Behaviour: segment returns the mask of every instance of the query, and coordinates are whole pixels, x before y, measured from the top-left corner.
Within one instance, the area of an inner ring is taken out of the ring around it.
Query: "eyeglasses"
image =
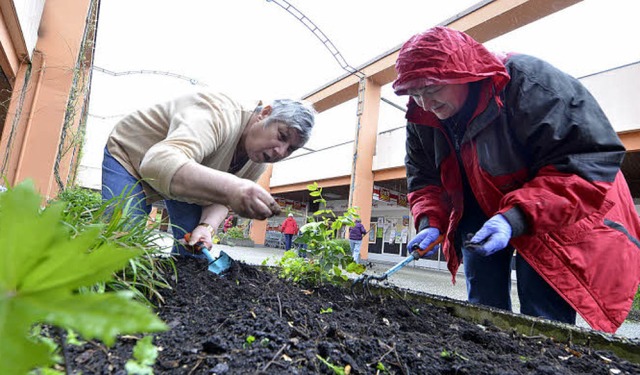
[[[431,97],[438,92],[443,89],[446,85],[431,85],[429,86],[425,86],[421,88],[415,89],[411,89],[407,90],[407,93],[415,99],[427,97]]]

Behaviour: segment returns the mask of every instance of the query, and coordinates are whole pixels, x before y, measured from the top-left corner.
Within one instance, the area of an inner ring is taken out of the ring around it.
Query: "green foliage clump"
[[[80,288],[107,282],[132,259],[140,255],[140,250],[120,247],[113,243],[99,241],[102,228],[96,224],[70,237],[68,229],[60,220],[64,215],[64,204],[51,204],[44,208],[40,206],[42,199],[31,183],[23,183],[0,195],[0,302],[0,374],[23,374],[37,367],[47,366],[54,362],[47,344],[31,338],[32,327],[40,323],[73,330],[86,339],[98,339],[109,345],[113,344],[117,335],[166,330],[166,326],[148,307],[134,300],[131,292],[90,293],[76,293]]]
[[[244,233],[242,229],[238,227],[230,227],[225,234],[225,237],[236,239],[245,239],[245,237]]]
[[[63,221],[67,223],[78,225],[87,225],[93,222],[95,212],[99,211],[102,204],[102,199],[99,193],[91,190],[79,187],[72,187],[62,191],[56,198],[55,201],[65,202],[66,205],[63,211]]]
[[[63,210],[61,219],[66,226],[71,237],[76,236],[85,231],[97,227],[101,228],[99,235],[91,246],[95,247],[108,243],[140,250],[140,256],[130,259],[126,266],[114,274],[114,279],[88,287],[94,290],[127,290],[133,293],[138,300],[151,304],[153,299],[162,300],[160,289],[171,288],[165,276],[171,269],[175,275],[175,268],[172,258],[163,256],[159,252],[156,242],[161,234],[157,230],[159,223],[149,226],[145,215],[136,215],[130,197],[131,189],[123,192],[118,196],[103,202],[100,194],[87,189],[74,187],[66,189],[48,204],[62,203]]]
[[[349,240],[341,238],[337,239],[335,239],[336,244],[342,248],[346,255],[347,254],[351,254],[351,250]]]
[[[313,217],[300,229],[301,235],[294,241],[298,244],[304,244],[306,258],[298,257],[294,251],[287,251],[276,263],[279,268],[279,276],[297,283],[315,287],[327,282],[335,284],[348,280],[347,272],[362,274],[365,270],[365,266],[353,262],[349,249],[348,242],[335,236],[343,226],[355,226],[355,220],[358,216],[356,208],[348,208],[345,214],[336,217],[332,210],[326,208],[326,201],[322,196],[322,188],[315,183],[307,187],[311,196],[316,198],[313,203],[320,203],[321,209],[313,213]]]

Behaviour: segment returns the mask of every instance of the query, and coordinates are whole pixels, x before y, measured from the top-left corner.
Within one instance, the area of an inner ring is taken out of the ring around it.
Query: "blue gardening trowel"
[[[224,251],[220,251],[220,255],[216,258],[214,258],[206,247],[201,247],[201,250],[209,262],[208,266],[208,270],[218,275],[226,271],[231,267],[233,260]]]
[[[224,251],[220,251],[219,256],[214,258],[211,254],[209,249],[199,242],[194,246],[195,250],[200,251],[206,258],[208,262],[208,270],[213,273],[219,275],[226,271],[231,267],[233,263],[233,259]],[[188,242],[191,234],[187,233],[184,238],[186,242]]]

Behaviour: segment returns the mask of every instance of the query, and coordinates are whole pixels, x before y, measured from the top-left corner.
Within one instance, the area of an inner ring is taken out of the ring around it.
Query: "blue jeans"
[[[353,259],[354,259],[354,262],[359,263],[360,263],[360,249],[362,242],[362,240],[349,240],[351,250]]]
[[[456,247],[461,247],[469,302],[498,308],[511,311],[512,307],[510,295],[511,285],[511,264],[514,252],[514,248],[510,246],[487,257],[479,255],[466,249],[462,244],[462,240],[467,233],[475,233],[484,224],[484,218],[477,220],[467,220],[457,229],[456,240]],[[515,266],[518,294],[520,302],[520,312],[524,314],[572,324],[576,323],[576,312],[535,270],[516,252]]]
[[[132,210],[132,217],[142,220],[146,220],[151,210],[151,206],[146,201],[146,195],[143,190],[140,180],[133,176],[111,155],[105,146],[102,170],[102,200],[106,201],[120,195],[124,192]],[[184,235],[197,226],[201,217],[202,208],[198,205],[172,200],[164,200],[169,214],[173,234],[176,239],[182,239]],[[172,253],[190,256],[195,256],[186,250],[182,245],[174,242]],[[205,256],[197,253],[196,257],[203,257]]]
[[[292,240],[293,234],[284,234],[285,242],[285,250],[287,250],[291,249],[292,244]]]

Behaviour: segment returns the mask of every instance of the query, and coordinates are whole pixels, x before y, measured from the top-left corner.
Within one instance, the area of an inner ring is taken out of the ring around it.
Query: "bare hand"
[[[188,241],[188,245],[193,246],[200,242],[205,247],[208,249],[212,249],[212,236],[208,228],[204,226],[196,226],[192,231]]]
[[[236,189],[230,195],[229,206],[242,217],[261,220],[280,214],[280,207],[271,195],[267,191],[257,184],[249,180],[241,179]]]

